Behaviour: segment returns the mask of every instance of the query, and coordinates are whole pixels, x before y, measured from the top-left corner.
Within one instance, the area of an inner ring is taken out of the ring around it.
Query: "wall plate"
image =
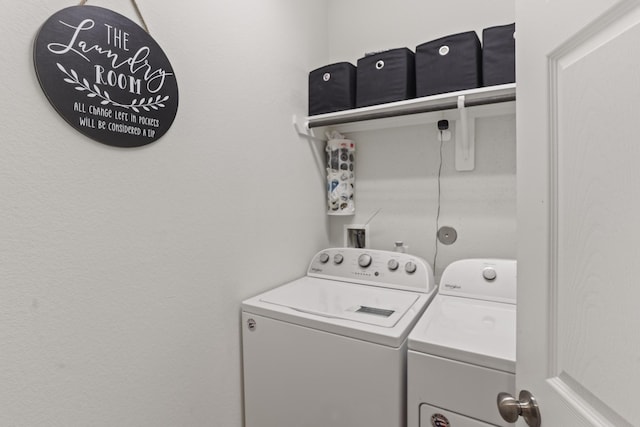
[[[369,248],[369,228],[368,224],[348,224],[344,226],[344,247],[363,248]]]
[[[457,239],[457,234],[456,230],[452,227],[447,226],[443,226],[438,230],[437,237],[442,244],[449,245],[453,244]]]

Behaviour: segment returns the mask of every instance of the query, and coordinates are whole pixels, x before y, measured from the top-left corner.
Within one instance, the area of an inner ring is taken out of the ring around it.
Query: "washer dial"
[[[417,268],[417,266],[414,262],[410,261],[405,264],[405,270],[408,274],[412,274],[416,272]]]
[[[366,268],[370,266],[372,262],[372,257],[368,254],[361,254],[358,258],[358,265],[361,267]]]

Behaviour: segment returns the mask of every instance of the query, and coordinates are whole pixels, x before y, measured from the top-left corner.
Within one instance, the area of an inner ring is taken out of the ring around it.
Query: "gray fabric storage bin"
[[[308,102],[309,116],[351,109],[355,107],[356,75],[356,70],[355,66],[348,62],[342,62],[324,66],[310,72],[309,75]]]
[[[483,85],[487,86],[511,83],[515,83],[515,24],[491,27],[483,29]]]
[[[474,30],[442,37],[416,46],[416,95],[420,97],[480,87],[482,83],[482,51],[480,41]]]
[[[415,73],[414,54],[409,48],[398,48],[362,57],[357,62],[357,77],[356,106],[361,107],[415,98]]]

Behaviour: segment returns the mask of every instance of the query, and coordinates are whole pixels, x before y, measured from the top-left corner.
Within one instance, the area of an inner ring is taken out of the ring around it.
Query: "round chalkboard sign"
[[[44,23],[35,40],[34,51],[35,70],[42,89],[55,109],[66,121],[83,134],[104,144],[121,147],[137,147],[151,143],[165,134],[175,120],[178,104],[178,91],[176,77],[168,59],[160,47],[146,31],[129,19],[108,9],[92,6],[72,6],[59,11],[53,15]]]

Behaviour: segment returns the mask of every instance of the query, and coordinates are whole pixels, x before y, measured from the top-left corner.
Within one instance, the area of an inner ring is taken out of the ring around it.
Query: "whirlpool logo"
[[[453,284],[447,283],[443,285],[446,289],[455,290],[461,289],[461,286],[457,284]]]

